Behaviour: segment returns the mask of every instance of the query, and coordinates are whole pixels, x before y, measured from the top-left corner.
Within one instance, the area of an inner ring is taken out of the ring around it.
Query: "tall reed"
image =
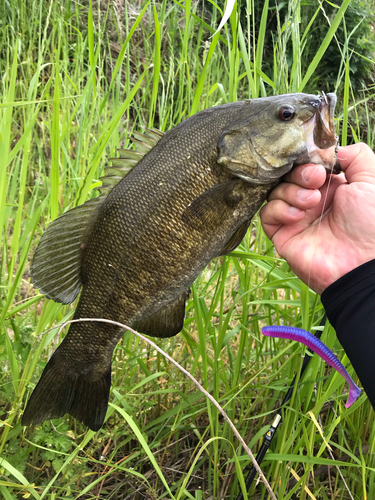
[[[325,37],[310,61],[304,59],[308,47],[314,44],[314,29],[323,20],[322,5],[316,1],[313,16],[305,20],[306,3],[289,0],[286,20],[270,0],[257,17],[254,0],[238,0],[227,24],[213,38],[223,12],[214,2],[170,1],[119,4],[83,2],[30,0],[9,2],[0,1],[0,218],[1,246],[0,403],[3,409],[0,425],[0,494],[4,499],[25,498],[172,498],[177,499],[236,498],[243,475],[234,459],[237,455],[243,468],[250,462],[217,411],[186,378],[128,332],[116,348],[113,366],[111,402],[104,428],[94,434],[69,417],[29,429],[21,428],[20,419],[26,400],[63,333],[45,331],[71,317],[73,309],[43,298],[29,283],[29,261],[42,233],[56,216],[94,196],[108,158],[116,154],[116,148],[127,146],[130,131],[150,125],[167,131],[183,119],[207,107],[237,100],[285,92],[333,90],[314,86],[314,77],[327,47],[344,21],[349,0],[336,7]],[[306,329],[316,329],[323,313],[319,298],[293,275],[286,263],[276,255],[256,216],[241,246],[226,257],[212,261],[193,286],[184,328],[180,336],[157,343],[203,384],[221,404],[255,452],[273,412],[301,363],[304,347],[260,337],[261,325],[281,322]],[[346,498],[375,498],[374,430],[370,405],[364,395],[349,410],[344,409],[343,381],[315,356],[284,412],[283,423],[262,467],[278,498]],[[337,110],[337,132],[341,131],[342,142],[363,140],[374,147],[373,96],[369,87],[358,100],[351,88],[351,46],[348,34],[340,67],[332,68],[342,97]],[[343,360],[347,361],[330,325],[323,331],[323,339]],[[278,18],[278,30],[273,33],[273,46],[264,46],[271,15]],[[266,498],[265,488],[254,485],[249,495]],[[273,65],[265,67],[264,51],[273,54]]]

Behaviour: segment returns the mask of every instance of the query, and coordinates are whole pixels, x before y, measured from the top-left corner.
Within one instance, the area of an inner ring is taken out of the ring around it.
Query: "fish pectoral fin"
[[[239,226],[239,227],[227,242],[222,249],[219,254],[219,256],[225,255],[229,253],[235,249],[241,242],[246,234],[247,231],[251,222],[251,218],[247,220]]]
[[[206,191],[194,200],[191,203],[185,210],[182,217],[186,223],[197,229],[203,229],[210,225],[222,224],[222,221],[232,214],[237,205],[243,200],[243,194],[239,188],[244,182],[237,179],[232,180],[219,184]]]
[[[35,252],[30,269],[31,280],[35,287],[52,300],[66,304],[73,302],[80,290],[81,284],[81,258],[83,247],[83,236],[90,218],[96,208],[103,200],[98,197],[66,212],[51,223],[43,235]]]
[[[150,336],[162,338],[168,338],[177,335],[182,330],[185,316],[185,304],[189,297],[190,290],[186,291],[172,303],[166,307],[147,317],[137,322],[133,325],[135,330]]]

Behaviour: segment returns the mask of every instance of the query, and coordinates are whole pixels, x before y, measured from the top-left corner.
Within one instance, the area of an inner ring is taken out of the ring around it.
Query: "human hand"
[[[309,164],[299,166],[285,176],[284,181],[271,192],[266,205],[261,209],[260,216],[265,233],[272,240],[279,255],[285,259],[297,276],[315,291],[320,294],[332,283],[353,269],[375,258],[375,155],[366,144],[360,143],[340,148],[337,157],[344,173],[330,176],[322,166]]]

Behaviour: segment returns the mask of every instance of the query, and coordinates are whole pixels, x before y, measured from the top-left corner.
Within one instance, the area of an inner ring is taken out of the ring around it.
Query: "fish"
[[[334,111],[337,99],[335,94],[314,95],[296,93],[234,102],[207,109],[190,117],[166,133],[147,128],[144,133],[134,132],[135,150],[121,149],[102,179],[101,195],[66,212],[51,223],[41,238],[34,255],[30,270],[32,284],[50,299],[65,304],[73,302],[82,288],[74,318],[101,318],[119,322],[147,335],[162,338],[172,337],[182,330],[191,285],[212,259],[229,253],[239,245],[247,232],[252,218],[282,177],[296,165],[308,162],[321,164],[331,173],[338,173],[336,157],[337,141],[334,130]],[[22,425],[36,424],[69,414],[96,432],[101,428],[106,415],[111,383],[111,362],[114,349],[124,332],[123,328],[100,322],[72,323],[65,337],[48,362],[28,401],[22,417]]]

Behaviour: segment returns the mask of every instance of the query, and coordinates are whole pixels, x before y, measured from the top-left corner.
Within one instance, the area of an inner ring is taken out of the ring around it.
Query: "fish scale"
[[[254,215],[281,177],[295,165],[310,159],[310,148],[314,149],[314,159],[331,170],[335,162],[335,145],[333,119],[336,96],[328,94],[326,103],[321,97],[304,94],[290,94],[221,105],[201,112],[186,120],[165,134],[154,130],[146,130],[144,134],[136,133],[134,141],[137,151],[122,149],[102,180],[101,196],[65,213],[51,224],[41,239],[34,256],[31,268],[32,281],[48,298],[65,303],[71,303],[82,289],[74,318],[102,318],[117,321],[154,337],[171,337],[182,329],[190,286],[209,262],[216,257],[228,253],[240,244]],[[58,418],[68,413],[95,430],[100,428],[105,418],[111,381],[111,359],[114,348],[124,332],[121,328],[102,323],[72,323],[66,336],[48,363],[26,407],[22,421],[24,425],[39,423],[48,418]],[[317,148],[313,137],[326,148]],[[294,111],[283,116],[283,108]]]

